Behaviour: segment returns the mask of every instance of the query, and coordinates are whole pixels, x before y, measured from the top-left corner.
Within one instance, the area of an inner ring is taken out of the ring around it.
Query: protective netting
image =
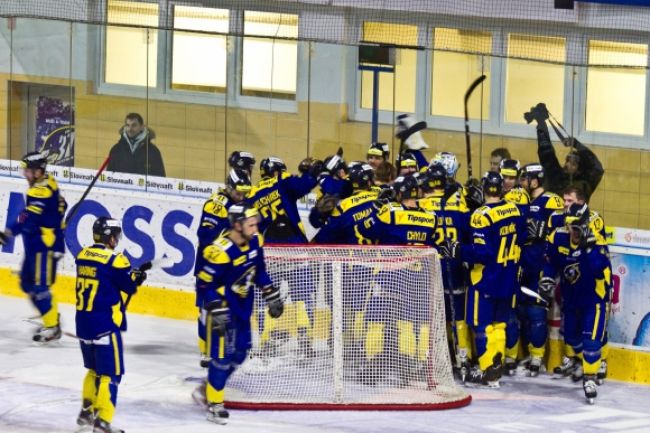
[[[561,64],[647,68],[647,44],[643,44],[643,34],[650,29],[650,8],[637,5],[650,3],[636,0],[586,0],[582,1],[526,0],[469,0],[461,1],[439,0],[337,0],[249,1],[189,0],[181,3],[171,0],[130,1],[120,0],[5,0],[0,3],[0,16],[57,19],[83,23],[176,30],[215,34],[310,41],[340,44],[357,45],[363,42],[424,50],[433,50],[522,59]],[[616,41],[618,45],[597,51],[597,56],[586,55],[583,48],[585,35],[597,45],[603,41]],[[555,8],[556,2],[571,5],[572,9]],[[513,39],[523,38],[525,43],[511,43]]]
[[[344,247],[291,246],[265,248],[267,269],[275,284],[280,287],[286,300],[284,315],[277,320],[265,315],[262,300],[258,296],[253,323],[253,347],[250,357],[229,380],[226,395],[230,406],[251,408],[350,409],[436,409],[462,406],[469,403],[469,396],[454,383],[446,335],[443,294],[439,261],[434,249],[389,247]]]

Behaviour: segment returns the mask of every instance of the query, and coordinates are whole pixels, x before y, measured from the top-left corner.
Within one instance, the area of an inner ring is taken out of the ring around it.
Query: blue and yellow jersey
[[[18,220],[8,226],[15,236],[22,234],[26,250],[41,247],[50,248],[60,252],[64,252],[63,235],[63,220],[67,205],[59,190],[56,180],[51,176],[46,174],[29,188],[26,194],[26,205]]]
[[[470,240],[470,229],[469,224],[470,212],[462,198],[461,191],[456,192],[447,198],[445,196],[444,191],[436,190],[431,196],[423,198],[418,201],[418,206],[423,210],[436,216],[436,234],[435,243],[439,246],[443,244],[446,239],[459,242],[462,244],[468,244]],[[447,289],[461,288],[467,286],[467,272],[461,260],[456,259],[442,258],[443,286]]]
[[[318,183],[319,187],[319,192],[317,195],[317,199],[324,195],[328,195],[337,196],[340,200],[349,197],[352,193],[352,185],[348,179],[338,179],[328,174],[319,177]]]
[[[202,266],[202,257],[200,253],[206,246],[210,244],[225,231],[230,228],[228,217],[228,210],[233,204],[232,199],[223,191],[219,191],[211,196],[203,205],[201,217],[197,231],[198,243],[194,273],[196,273]]]
[[[115,251],[102,244],[95,244],[81,250],[76,259],[77,272],[76,287],[76,335],[82,339],[93,340],[118,330],[122,327],[124,318],[124,309],[122,292],[128,295],[135,294],[136,286],[130,275],[131,265],[127,257],[121,253]]]
[[[518,288],[518,272],[521,253],[520,242],[525,236],[525,225],[520,209],[515,205],[502,200],[496,203],[487,204],[479,208],[472,214],[470,222],[472,242],[469,246],[462,248],[462,258],[471,265],[470,278],[470,285],[485,294],[496,297],[508,297],[513,295]]]
[[[531,200],[529,194],[524,188],[520,187],[514,187],[503,195],[503,199],[508,202],[514,204],[518,206],[522,212],[522,215],[526,213]]]
[[[280,176],[261,180],[249,193],[247,200],[251,205],[259,211],[261,219],[259,225],[260,233],[264,233],[275,220],[285,219],[294,233],[300,235],[294,241],[301,239],[303,243],[307,241],[304,228],[299,215],[296,202],[311,191],[317,184],[316,179],[307,173],[300,176],[294,176],[283,172]],[[278,240],[269,237],[268,242],[285,241],[284,239]]]
[[[261,234],[257,234],[252,240],[244,245],[237,245],[230,240],[227,232],[203,250],[204,265],[197,274],[197,291],[203,301],[203,308],[216,301],[221,305],[230,309],[230,313],[247,321],[252,312],[255,286],[262,288],[272,283],[266,271],[263,250],[263,238]]]
[[[354,244],[358,243],[358,238],[354,231],[354,224],[372,215],[378,194],[377,189],[356,191],[353,195],[340,201],[324,225],[314,238],[314,243],[325,244]]]
[[[424,245],[435,246],[436,216],[419,209],[408,209],[394,203],[389,203],[376,212],[371,212],[369,216],[355,224],[355,233],[360,243],[369,243],[383,245]]]
[[[601,245],[596,245],[592,248],[587,249],[581,248],[571,242],[569,230],[565,227],[560,227],[548,236],[543,276],[553,278],[560,276],[560,288],[564,304],[578,306],[591,306],[595,303],[608,301],[611,284],[611,266],[606,247]]]
[[[597,245],[606,246],[608,245],[608,236],[606,226],[602,217],[597,211],[590,210],[589,223],[589,227],[596,238]],[[555,212],[548,218],[548,231],[550,232],[565,225],[565,215],[564,210]]]

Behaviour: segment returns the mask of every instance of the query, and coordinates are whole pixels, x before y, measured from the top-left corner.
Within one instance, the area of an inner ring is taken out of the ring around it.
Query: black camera
[[[524,113],[524,118],[529,125],[533,120],[537,120],[538,123],[542,123],[549,118],[549,113],[547,108],[544,103],[538,103],[535,107],[531,107],[531,111]]]

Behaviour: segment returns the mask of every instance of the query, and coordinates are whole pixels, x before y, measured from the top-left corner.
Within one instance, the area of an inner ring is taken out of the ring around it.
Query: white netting
[[[274,283],[281,288],[285,300],[285,312],[279,320],[272,320],[265,316],[261,297],[257,298],[253,324],[253,348],[251,356],[229,380],[226,394],[229,403],[253,403],[247,407],[346,408],[382,408],[393,409],[458,407],[469,403],[469,396],[454,383],[446,336],[443,295],[439,261],[435,250],[426,248],[318,246],[265,247],[267,269]]]

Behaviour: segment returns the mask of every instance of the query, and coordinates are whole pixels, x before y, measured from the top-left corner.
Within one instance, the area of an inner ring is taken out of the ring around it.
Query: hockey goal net
[[[471,397],[454,383],[447,341],[440,265],[436,251],[430,248],[292,245],[265,247],[265,261],[272,280],[281,289],[285,303],[284,314],[278,319],[270,319],[265,310],[261,296],[257,296],[252,326],[253,347],[250,356],[229,380],[226,395],[228,407],[252,409],[359,409],[422,410],[454,408],[469,404]]]

